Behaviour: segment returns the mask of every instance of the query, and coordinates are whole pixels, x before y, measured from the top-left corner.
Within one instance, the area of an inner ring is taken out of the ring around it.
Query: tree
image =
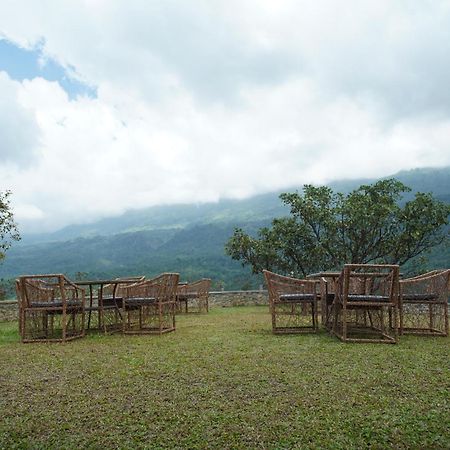
[[[3,192],[0,191],[0,262],[4,257],[6,252],[11,246],[13,241],[17,241],[21,239],[11,210],[9,198],[12,192],[8,190]]]
[[[448,224],[450,206],[433,198],[431,194],[417,193],[413,200],[401,203],[403,194],[411,189],[395,179],[385,179],[370,185],[363,185],[349,194],[335,193],[328,187],[303,186],[303,196],[297,192],[280,194],[281,201],[290,207],[290,216],[274,219],[271,227],[260,228],[257,238],[250,236],[237,227],[225,247],[226,253],[244,265],[251,265],[253,272],[258,273],[265,269],[296,276],[304,276],[312,272],[339,268],[346,263],[376,263],[403,264],[442,243],[448,236],[443,227]]]

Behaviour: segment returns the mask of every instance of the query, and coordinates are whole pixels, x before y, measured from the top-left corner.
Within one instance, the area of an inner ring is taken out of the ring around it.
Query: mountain
[[[71,225],[52,233],[29,235],[23,236],[22,243],[27,244],[42,242],[61,241],[82,237],[91,237],[99,235],[110,235],[140,231],[169,230],[180,230],[193,225],[209,223],[209,224],[229,222],[244,222],[265,219],[269,221],[274,217],[288,213],[288,209],[282,205],[278,197],[281,192],[258,195],[245,200],[222,200],[215,203],[167,205],[157,206],[139,210],[130,210],[120,216],[103,219],[91,224]]]
[[[270,224],[272,218],[288,214],[288,209],[282,205],[278,197],[281,192],[273,192],[242,200],[223,200],[212,204],[160,206],[139,210],[132,210],[120,216],[101,220],[96,223],[70,226],[53,233],[24,236],[23,240],[8,251],[6,259],[0,267],[0,277],[8,279],[24,273],[65,273],[72,277],[88,276],[92,278],[143,274],[149,276],[165,271],[179,271],[183,279],[190,280],[202,277],[212,277],[215,288],[222,287],[229,289],[258,287],[262,281],[260,276],[252,276],[249,268],[245,268],[224,254],[224,244],[232,234],[235,227],[241,227],[253,234],[262,226]],[[440,169],[419,169],[396,173],[395,177],[413,189],[412,193],[407,194],[406,199],[412,198],[414,192],[433,192],[436,198],[450,203],[450,167]],[[339,180],[329,184],[335,191],[348,192],[363,184],[373,183],[376,179]],[[450,257],[448,248],[434,250],[432,257],[436,265],[450,267]],[[294,187],[283,191],[293,191],[300,188]]]

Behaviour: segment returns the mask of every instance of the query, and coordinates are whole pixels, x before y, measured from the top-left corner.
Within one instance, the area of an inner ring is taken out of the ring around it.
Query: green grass
[[[369,344],[344,344],[326,334],[275,336],[271,334],[269,313],[265,307],[215,308],[207,315],[177,317],[177,332],[161,336],[90,335],[84,339],[65,344],[19,344],[16,323],[0,323],[0,448],[218,448],[343,448],[450,448],[450,338],[403,337],[398,346]]]

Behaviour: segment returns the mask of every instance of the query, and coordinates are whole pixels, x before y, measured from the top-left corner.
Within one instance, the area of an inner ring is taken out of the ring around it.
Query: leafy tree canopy
[[[20,236],[17,227],[16,223],[14,221],[13,214],[11,210],[9,198],[12,192],[7,190],[8,191],[0,192],[0,262],[4,257],[6,249],[7,250],[11,247],[12,241],[16,241],[20,239]]]
[[[290,207],[290,216],[274,219],[271,227],[260,228],[257,237],[252,237],[239,228],[235,229],[234,233],[225,246],[226,253],[244,265],[250,265],[255,274],[267,269],[297,276],[304,276],[312,272],[339,268],[346,263],[376,263],[403,264],[444,241],[447,237],[444,226],[448,224],[450,206],[433,198],[431,193],[417,193],[413,200],[401,204],[403,193],[411,190],[397,179],[385,179],[370,185],[363,185],[346,195],[334,192],[328,187],[303,186],[303,193],[285,193],[280,195],[281,201]]]

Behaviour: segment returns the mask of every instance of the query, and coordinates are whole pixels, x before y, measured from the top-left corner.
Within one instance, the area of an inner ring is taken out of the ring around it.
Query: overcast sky
[[[385,176],[404,169],[450,165],[450,0],[347,0],[343,1],[259,0],[109,0],[37,1],[5,0],[0,3],[0,190],[12,189],[15,215],[22,231],[43,231],[121,213],[126,210],[159,204],[215,201],[221,198],[239,198],[309,182],[324,183],[334,179]]]

